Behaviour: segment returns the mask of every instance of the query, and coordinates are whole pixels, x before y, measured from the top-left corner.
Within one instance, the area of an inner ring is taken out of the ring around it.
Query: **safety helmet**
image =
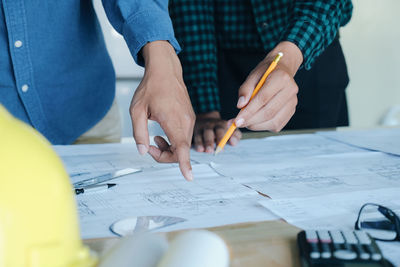
[[[60,160],[47,140],[31,127],[14,118],[0,104],[0,267],[17,267],[21,266],[38,267],[89,267],[97,264],[97,260],[90,253],[89,249],[83,245],[80,237],[76,205],[72,187],[67,174]]]

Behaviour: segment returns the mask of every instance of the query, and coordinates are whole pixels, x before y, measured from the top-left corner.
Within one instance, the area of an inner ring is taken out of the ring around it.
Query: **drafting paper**
[[[244,157],[242,164],[219,163],[210,164],[219,174],[232,178],[236,181],[269,196],[274,199],[323,195],[331,193],[352,192],[360,190],[370,190],[374,189],[395,187],[400,185],[400,157],[394,156],[379,152],[364,151],[360,152],[337,154],[329,154],[325,156],[301,157],[292,156],[282,160],[279,162],[269,163],[265,156],[264,163],[252,163]]]
[[[339,141],[345,143],[364,148],[384,152],[394,154],[400,156],[400,128],[387,128],[383,129],[363,130],[340,131],[330,132],[318,132],[318,134],[324,137]]]
[[[241,163],[239,164],[275,163],[284,162],[291,159],[302,158],[319,155],[326,155],[365,151],[362,149],[358,148],[319,136],[315,134],[300,134],[296,135],[292,135],[276,136],[258,139],[241,140],[238,145],[233,147],[227,144],[222,152],[214,156],[209,154],[192,151],[191,156],[192,161],[203,163],[219,163],[228,165]]]
[[[206,164],[193,165],[194,182],[186,182],[177,167],[161,170],[145,171],[141,173],[129,175],[122,178],[113,180],[118,185],[109,189],[105,192],[76,195],[80,217],[82,238],[93,238],[114,236],[109,229],[110,225],[118,220],[136,216],[156,216],[160,215],[180,217],[188,220],[161,230],[166,231],[191,228],[201,228],[235,223],[270,220],[277,218],[257,203],[263,198],[257,192],[239,184],[228,178],[219,176]]]
[[[101,144],[79,145],[62,146],[58,145],[53,147],[62,160],[69,174],[73,176],[81,173],[84,175],[90,176],[102,173],[110,172],[128,168],[151,169],[159,169],[177,166],[177,164],[161,164],[156,162],[147,154],[142,156],[137,151],[136,144],[124,144],[117,143],[113,144]]]
[[[177,164],[158,164],[149,155],[141,156],[137,151],[135,144],[118,144],[55,146],[56,151],[61,157],[72,180],[76,181],[87,175],[104,172],[109,172],[127,168],[140,168],[142,172],[112,180],[118,185],[102,192],[83,194],[76,196],[81,224],[81,234],[84,239],[113,236],[108,227],[116,221],[134,216],[156,216],[161,215],[185,218],[187,221],[163,228],[158,231],[169,231],[183,229],[209,227],[236,223],[277,219],[281,217],[302,228],[352,228],[359,208],[366,202],[375,202],[386,205],[400,212],[400,160],[398,156],[399,129],[377,131],[326,133],[270,137],[261,139],[243,140],[235,147],[228,146],[217,156],[191,151],[194,181],[189,183],[183,178]],[[387,254],[396,263],[396,255],[389,251],[395,251],[396,244],[384,246]],[[272,200],[262,196],[256,192],[269,196]]]

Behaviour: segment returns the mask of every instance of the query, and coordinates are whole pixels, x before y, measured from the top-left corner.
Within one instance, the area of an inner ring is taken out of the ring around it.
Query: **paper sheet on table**
[[[80,216],[81,234],[83,238],[90,238],[107,237],[113,235],[109,229],[110,225],[118,220],[136,216],[160,215],[180,217],[186,219],[187,221],[159,230],[168,231],[191,228],[208,227],[245,222],[270,220],[277,218],[258,204],[259,200],[264,199],[259,194],[235,182],[228,178],[217,175],[208,165],[200,164],[193,166],[194,182],[185,181],[177,167],[161,170],[145,171],[114,180],[118,185],[109,189],[105,192],[97,193],[81,194],[76,197]]]
[[[355,131],[346,131],[324,132],[318,132],[317,134],[331,139],[363,148],[384,152],[394,154],[400,156],[400,128],[389,128],[387,129],[359,130]]]
[[[304,157],[298,157],[294,155],[279,162],[270,163],[266,156],[263,163],[253,163],[246,157],[242,159],[242,164],[216,163],[210,165],[220,174],[232,178],[236,181],[262,193],[267,195],[273,199],[278,199],[296,197],[305,197],[340,192],[351,192],[359,190],[363,190],[395,187],[400,185],[400,157],[390,155],[385,153],[368,151],[354,153],[332,154],[324,156]]]
[[[400,242],[383,242],[379,241],[377,242],[385,258],[391,262],[394,266],[400,266]]]
[[[276,136],[258,139],[241,140],[237,146],[233,147],[227,144],[222,152],[215,156],[209,154],[192,151],[191,156],[192,161],[203,163],[208,163],[212,162],[216,163],[237,165],[237,163],[276,163],[283,162],[295,158],[302,158],[319,155],[339,154],[353,152],[363,151],[365,150],[344,144],[313,134],[294,135]]]
[[[320,196],[280,199],[267,199],[259,202],[265,207],[277,215],[289,222],[304,229],[308,228],[325,229],[347,227],[354,228],[358,213],[362,205],[366,203],[377,203],[388,207],[395,211],[400,211],[400,187],[371,190],[328,194]],[[340,218],[340,220],[330,220],[330,218]]]
[[[354,225],[356,221],[358,213],[362,205],[366,203],[375,203],[389,207],[400,215],[400,187],[374,190],[349,192],[345,193],[337,193],[313,197],[293,198],[273,200],[263,200],[259,202],[270,211],[294,225],[303,229],[354,229]],[[400,265],[400,242],[379,242],[384,256],[397,265]]]
[[[98,144],[84,145],[62,146],[57,145],[53,147],[62,160],[69,174],[73,176],[74,175],[83,174],[94,175],[102,173],[115,171],[127,168],[152,169],[159,169],[177,166],[177,164],[160,164],[156,162],[147,154],[142,156],[137,151],[136,144],[121,144]]]

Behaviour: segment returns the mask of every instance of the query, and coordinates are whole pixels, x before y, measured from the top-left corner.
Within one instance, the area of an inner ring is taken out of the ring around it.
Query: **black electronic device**
[[[392,264],[385,260],[379,248],[373,239],[364,231],[356,231],[346,230],[347,231],[334,230],[330,231],[326,230],[309,230],[305,231],[301,231],[297,237],[302,267],[349,267],[392,267]]]

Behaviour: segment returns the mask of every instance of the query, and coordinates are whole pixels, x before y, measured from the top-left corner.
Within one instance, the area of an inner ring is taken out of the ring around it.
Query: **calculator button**
[[[317,244],[318,240],[318,237],[316,231],[306,230],[308,231],[305,231],[306,238],[308,242],[316,242]]]
[[[331,238],[328,231],[322,230],[318,230],[320,231],[317,231],[320,241],[324,243],[331,243]]]
[[[354,235],[353,231],[342,231],[344,237],[347,243],[352,244],[357,244],[358,242],[358,240],[356,238],[355,233]]]
[[[329,244],[322,244],[322,250],[321,257],[325,259],[330,258],[331,258],[332,254],[331,255],[330,249],[328,245]]]
[[[369,245],[371,244],[371,240],[369,236],[368,236],[366,232],[362,231],[355,231],[355,233],[360,243],[364,245]]]
[[[376,261],[380,261],[382,258],[382,257],[379,253],[375,253],[371,255],[373,256],[371,258]]]
[[[333,230],[335,231],[330,231],[331,236],[333,241],[333,243],[338,244],[344,244],[345,241],[344,240],[343,236],[341,232],[337,230]]]
[[[370,254],[366,252],[363,248],[361,244],[358,244],[354,246],[360,258],[364,260],[368,260],[370,258]]]
[[[371,255],[371,259],[376,261],[380,261],[382,258],[381,254],[376,250],[372,244],[371,245],[367,245],[366,248],[369,252]]]
[[[342,245],[337,243],[333,243],[333,249],[334,251],[338,250],[342,250],[343,248],[343,246]]]
[[[320,251],[319,253],[318,241],[319,243],[317,233],[316,231],[306,230],[308,231],[305,231],[306,240],[310,246],[310,258],[315,259],[319,259],[321,256]]]
[[[354,252],[350,250],[336,250],[334,253],[334,257],[338,259],[345,260],[353,260],[357,258],[357,253]]]
[[[317,233],[321,242],[321,248],[322,252],[321,253],[321,257],[325,259],[330,258],[332,254],[331,253],[330,245],[332,242],[331,238],[328,231],[322,230],[318,230]]]
[[[312,251],[310,254],[310,258],[315,259],[319,259],[321,256],[319,252],[317,251]]]
[[[360,258],[364,260],[369,260],[370,258],[370,254],[369,254],[365,252],[361,254],[360,253]]]

